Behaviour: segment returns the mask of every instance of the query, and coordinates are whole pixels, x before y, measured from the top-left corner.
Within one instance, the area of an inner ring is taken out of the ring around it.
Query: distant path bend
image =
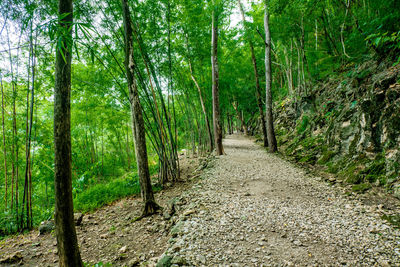
[[[340,189],[330,186],[315,177],[311,178],[305,175],[304,171],[268,152],[241,135],[233,135],[224,140],[226,156],[219,157],[210,168],[205,171],[203,179],[184,195],[188,203],[185,207],[186,215],[180,224],[181,230],[170,246],[166,253],[177,259],[185,259],[187,265],[202,266],[336,266],[340,265],[351,266],[400,266],[400,231],[380,219],[380,214],[356,200],[348,200]]]

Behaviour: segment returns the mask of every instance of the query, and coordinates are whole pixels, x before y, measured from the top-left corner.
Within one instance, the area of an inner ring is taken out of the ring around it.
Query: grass
[[[102,184],[97,184],[89,188],[76,196],[74,200],[74,207],[76,211],[85,212],[92,211],[104,205],[109,204],[116,200],[129,196],[139,194],[140,192],[140,186],[138,178],[136,174],[133,178],[118,178],[110,182]],[[153,191],[158,191],[162,188],[158,187],[153,187]]]
[[[352,191],[355,192],[359,193],[363,193],[370,189],[372,186],[368,183],[364,183],[360,184],[357,184],[352,186]]]
[[[400,215],[384,215],[380,218],[384,220],[385,220],[391,224],[395,226],[395,228],[400,229]]]

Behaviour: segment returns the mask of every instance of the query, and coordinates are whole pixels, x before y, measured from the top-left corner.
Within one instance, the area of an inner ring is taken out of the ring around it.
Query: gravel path
[[[381,219],[381,213],[376,207],[366,206],[359,201],[345,197],[342,189],[330,186],[320,178],[307,176],[304,171],[274,155],[268,153],[248,139],[237,135],[227,137],[224,142],[226,155],[217,158],[204,173],[200,182],[181,196],[180,216],[171,231],[172,236],[169,247],[162,258],[177,265],[202,266],[389,266],[400,266],[400,231]]]

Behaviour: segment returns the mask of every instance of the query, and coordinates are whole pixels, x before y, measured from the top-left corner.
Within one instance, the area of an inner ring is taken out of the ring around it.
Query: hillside
[[[316,84],[307,94],[298,99],[287,99],[277,104],[276,118],[279,140],[283,152],[299,162],[320,166],[325,170],[338,176],[338,181],[352,185],[352,191],[363,192],[374,186],[382,186],[400,199],[400,66],[393,67],[387,62],[368,61],[360,65],[350,66],[338,76]]]

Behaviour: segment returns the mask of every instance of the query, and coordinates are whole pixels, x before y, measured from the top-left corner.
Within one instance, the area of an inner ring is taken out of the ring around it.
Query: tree
[[[277,152],[277,143],[275,135],[273,122],[272,103],[272,97],[271,88],[272,84],[271,61],[271,39],[269,25],[269,21],[268,0],[264,0],[264,8],[265,6],[264,15],[264,19],[265,41],[265,64],[266,86],[266,123],[268,142],[270,152]]]
[[[212,86],[213,108],[213,118],[214,134],[216,150],[216,155],[223,155],[224,151],[222,143],[222,139],[221,118],[220,114],[219,93],[219,81],[218,58],[218,5],[215,5],[214,0],[213,0],[212,5],[213,3],[212,9],[213,7],[212,14],[212,54],[211,58],[212,66]]]
[[[142,197],[144,202],[144,208],[142,216],[147,216],[156,212],[159,208],[158,204],[155,201],[152,189],[148,164],[148,160],[146,144],[146,139],[144,123],[138,89],[135,78],[135,68],[133,36],[132,24],[131,17],[127,0],[121,0],[122,5],[125,41],[125,66],[129,91],[129,98],[131,110],[132,127],[134,138],[135,150]]]
[[[6,137],[5,128],[5,114],[4,116],[5,111],[4,98],[4,94],[3,81],[1,76],[0,79],[1,95],[2,109],[2,122],[3,144],[4,162],[4,166],[5,186],[5,207],[7,210],[8,200],[7,198],[8,192],[7,193],[8,188],[8,184],[7,169],[7,155],[6,144],[5,135]]]
[[[265,118],[263,110],[263,106],[261,98],[261,89],[259,79],[257,64],[256,57],[255,55],[253,42],[249,36],[247,36],[251,54],[251,60],[253,65],[256,87],[256,94],[257,104],[259,111],[261,123],[262,132],[263,136],[263,143],[264,147],[268,147],[268,142],[266,126]],[[245,35],[249,34],[247,33],[246,23],[244,10],[240,0],[238,0],[238,3],[242,18],[243,24],[245,31]]]
[[[60,35],[57,40],[58,40],[56,52],[55,75],[54,110],[54,135],[55,169],[54,179],[55,189],[55,218],[59,261],[59,265],[68,267],[73,266],[79,267],[83,265],[79,250],[74,220],[72,192],[71,159],[71,116],[70,107],[71,85],[71,64],[72,54],[71,52],[73,43],[72,38],[73,8],[73,0],[59,0],[59,5],[58,9],[59,15],[59,29]]]

